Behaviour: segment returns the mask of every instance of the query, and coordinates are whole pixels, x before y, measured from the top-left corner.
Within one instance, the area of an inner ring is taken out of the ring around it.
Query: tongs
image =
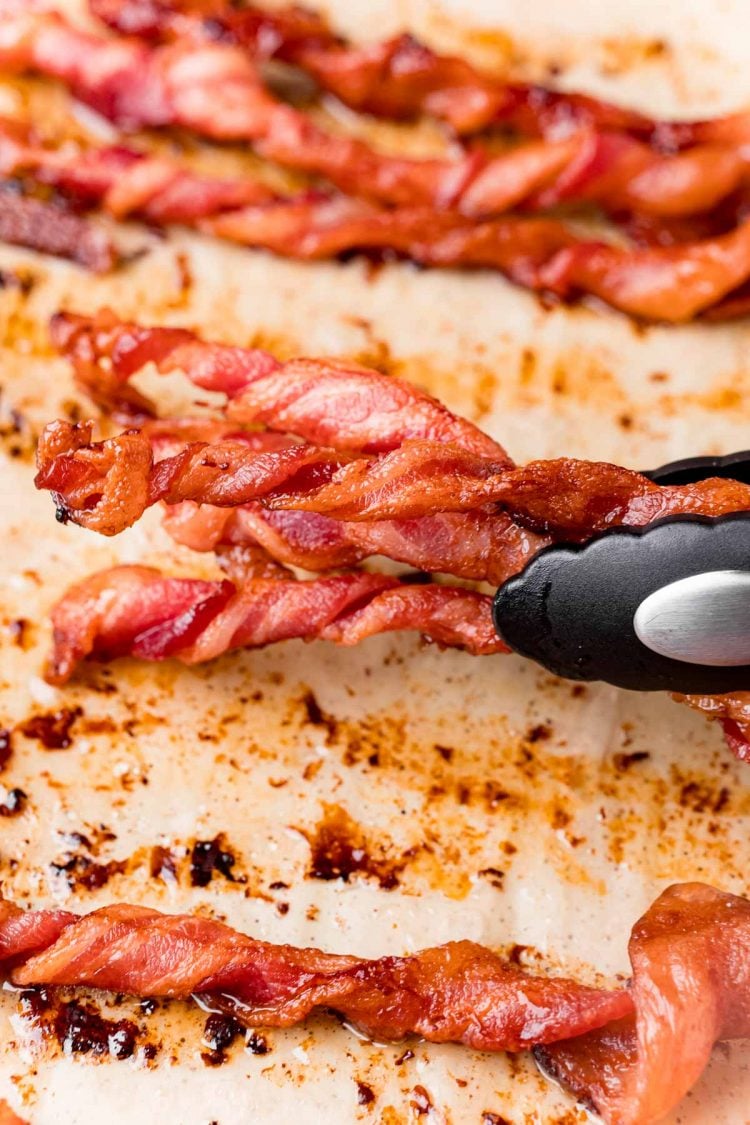
[[[685,515],[663,518],[643,528],[613,528],[582,545],[559,543],[542,550],[521,573],[505,582],[496,593],[493,610],[496,630],[510,648],[564,678],[581,681],[601,681],[632,690],[708,694],[750,689],[750,511],[714,518]],[[717,476],[750,483],[750,450],[719,458],[701,457],[676,461],[644,474],[661,485],[687,484]]]

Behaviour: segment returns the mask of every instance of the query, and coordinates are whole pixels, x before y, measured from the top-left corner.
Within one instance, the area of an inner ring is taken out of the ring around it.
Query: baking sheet
[[[748,446],[750,329],[745,326],[641,329],[607,311],[549,310],[495,276],[421,272],[408,265],[299,265],[176,232],[164,241],[134,228],[129,236],[148,250],[124,271],[102,280],[31,254],[0,247],[1,426],[0,728],[12,730],[13,753],[0,782],[29,796],[21,817],[0,820],[0,876],[4,894],[24,904],[87,910],[110,901],[134,901],[168,911],[205,910],[258,937],[374,956],[466,937],[511,951],[526,965],[603,981],[628,970],[626,946],[630,925],[668,882],[698,877],[733,892],[747,892],[749,801],[746,769],[732,761],[715,727],[663,698],[562,683],[519,660],[438,653],[409,638],[376,638],[353,651],[294,643],[193,669],[122,662],[107,669],[91,667],[61,692],[41,680],[48,606],[70,582],[114,561],[143,560],[184,573],[213,574],[211,560],[176,548],[159,529],[155,513],[114,542],[55,523],[49,497],[33,491],[33,439],[46,419],[90,413],[46,339],[46,319],[58,306],[88,311],[108,303],[124,316],[191,326],[224,341],[267,345],[280,354],[343,354],[414,379],[500,438],[517,459],[563,454],[610,458],[642,469],[687,454],[723,452]],[[256,1054],[236,1041],[218,1066],[202,1041],[205,1014],[177,1002],[145,1013],[135,1001],[90,998],[103,1015],[138,1024],[134,1057],[120,1061],[66,1053],[43,1038],[7,990],[0,998],[0,1093],[33,1125],[167,1120],[189,1125],[328,1121],[495,1123],[584,1121],[584,1112],[538,1075],[530,1060],[417,1043],[368,1044],[327,1016],[255,1039]],[[591,4],[569,0],[563,16],[541,3],[370,4],[339,1],[328,8],[352,33],[379,34],[402,22],[537,74],[564,54],[578,85],[630,97],[651,111],[694,113],[750,99],[746,46],[750,17],[743,3]],[[706,1075],[672,1120],[736,1125],[749,1120],[748,1049],[737,1043],[716,1051]],[[235,864],[202,888],[191,883],[190,849],[218,837]],[[51,750],[19,730],[30,717],[69,711],[69,747]],[[31,102],[53,115],[63,102],[39,83],[0,85],[0,107]],[[366,857],[344,880],[330,877],[330,841],[354,844]],[[184,382],[177,377],[149,382],[166,406],[191,404]],[[662,37],[668,49],[649,54],[622,46]],[[621,47],[618,68],[607,63],[616,36]],[[555,21],[555,35],[538,34],[545,18]],[[386,143],[397,144],[403,130],[385,129]]]

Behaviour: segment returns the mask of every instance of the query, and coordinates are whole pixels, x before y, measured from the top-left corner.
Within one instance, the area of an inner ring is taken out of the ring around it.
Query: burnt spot
[[[381,847],[369,841],[361,827],[339,805],[324,805],[324,815],[313,832],[304,833],[310,845],[311,857],[307,873],[310,878],[328,881],[339,880],[348,883],[353,875],[362,875],[374,878],[383,889],[392,889],[399,885],[399,876],[406,864],[406,859],[390,860],[384,855]]]
[[[204,1026],[203,1043],[207,1050],[201,1053],[202,1060],[206,1066],[217,1066],[223,1064],[227,1058],[227,1051],[241,1033],[242,1029],[240,1024],[230,1015],[215,1013],[209,1016]]]
[[[11,730],[0,728],[0,771],[4,769],[8,764],[12,756],[13,751]]]
[[[371,1086],[361,1081],[357,1080],[356,1082],[357,1090],[357,1103],[361,1106],[366,1106],[372,1104],[375,1100],[375,1094]]]
[[[23,811],[27,802],[27,795],[21,788],[14,788],[7,791],[5,798],[0,803],[0,817],[7,818],[11,818],[20,815]]]
[[[483,1111],[481,1119],[481,1125],[512,1125],[506,1118],[501,1115],[491,1111]]]
[[[210,882],[216,872],[231,882],[242,883],[247,882],[247,876],[237,876],[233,870],[236,864],[236,856],[226,845],[224,835],[221,833],[209,841],[196,840],[190,854],[190,864],[189,868],[191,884],[196,887],[206,887]]]
[[[113,876],[126,873],[128,866],[127,860],[113,860],[103,863],[98,863],[88,855],[79,853],[65,856],[62,860],[50,863],[49,867],[53,877],[64,880],[69,888],[73,890],[82,889],[88,891],[95,891],[105,886]]]
[[[412,1097],[409,1104],[414,1110],[417,1117],[428,1115],[434,1107],[430,1095],[423,1085],[416,1085],[412,1091]]]
[[[315,695],[311,690],[307,690],[300,701],[305,713],[304,722],[314,727],[326,730],[327,742],[333,741],[337,732],[337,721],[322,709]]]
[[[27,738],[37,740],[48,750],[59,750],[69,748],[72,744],[71,730],[75,722],[83,713],[80,707],[70,709],[64,708],[57,711],[32,716],[19,725],[17,729]]]
[[[26,989],[19,994],[18,1007],[20,1015],[40,1030],[45,1039],[56,1042],[65,1055],[83,1054],[122,1060],[132,1057],[139,1041],[144,1034],[143,1029],[129,1019],[112,1020],[104,1017],[98,1007],[92,1002],[79,1000],[63,1001],[54,1000],[48,989]]]
[[[155,879],[159,878],[168,883],[174,883],[178,881],[177,869],[175,858],[170,850],[160,845],[156,845],[151,850],[149,860],[149,875]]]
[[[632,766],[641,762],[649,760],[651,754],[647,751],[638,751],[630,753],[616,753],[613,758],[613,762],[615,769],[619,772],[627,772]]]
[[[27,643],[30,626],[30,622],[24,618],[17,618],[10,622],[8,626],[8,630],[14,644],[18,647],[24,649]]]
[[[245,1040],[245,1049],[252,1054],[261,1056],[269,1053],[270,1049],[269,1043],[265,1037],[254,1031],[248,1033]]]

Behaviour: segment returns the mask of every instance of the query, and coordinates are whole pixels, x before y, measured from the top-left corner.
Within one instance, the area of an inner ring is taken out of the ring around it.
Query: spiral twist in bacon
[[[118,219],[133,216],[157,223],[182,222],[231,241],[304,260],[334,258],[354,252],[388,251],[430,267],[494,268],[521,285],[568,300],[587,293],[642,319],[680,322],[704,314],[713,319],[746,315],[749,300],[743,290],[750,275],[750,222],[726,234],[672,246],[635,249],[582,240],[558,219],[516,217],[476,223],[453,213],[412,206],[385,211],[366,202],[341,195],[307,191],[287,197],[275,196],[266,185],[252,179],[215,179],[184,170],[171,161],[119,146],[82,150],[67,145],[55,150],[40,144],[13,123],[0,120],[0,173],[22,176],[44,186],[53,185],[79,204],[98,205]],[[99,271],[113,265],[114,252],[105,233],[87,225],[85,219],[42,201],[11,197],[0,218],[0,238],[71,258]]]
[[[517,1051],[533,1047],[542,1066],[611,1125],[652,1125],[674,1109],[701,1075],[716,1041],[750,1036],[750,903],[697,882],[668,887],[634,927],[628,947],[633,973],[629,989],[594,989],[569,978],[533,975],[474,942],[458,941],[407,956],[371,960],[258,941],[202,916],[165,914],[140,906],[111,905],[82,916],[58,910],[23,911],[9,902],[0,903],[0,956],[5,974],[15,986],[86,986],[145,997],[200,998],[205,1006],[230,1013],[244,1025],[286,1027],[301,1022],[316,1008],[332,1008],[373,1039],[397,1040],[416,1033],[431,1042],[458,1042],[475,1049]]]
[[[46,675],[51,683],[64,683],[84,658],[109,660],[122,655],[156,661],[173,658],[187,664],[202,663],[237,648],[257,648],[291,639],[326,640],[350,647],[373,635],[396,631],[416,631],[439,646],[461,648],[477,656],[509,651],[494,631],[490,597],[469,590],[433,584],[409,585],[383,575],[358,571],[304,582],[280,577],[247,579],[238,586],[227,580],[208,581],[165,577],[158,570],[140,566],[122,566],[99,572],[70,589],[52,610],[53,648]]]
[[[234,47],[186,38],[157,48],[132,38],[112,41],[79,30],[53,13],[30,13],[6,17],[0,36],[0,63],[7,68],[36,70],[65,81],[76,96],[122,127],[180,125],[215,140],[251,141],[263,155],[300,171],[325,177],[347,194],[362,195],[392,205],[455,209],[472,218],[491,217],[516,206],[545,207],[565,201],[596,203],[611,212],[637,212],[664,218],[710,211],[737,190],[747,176],[742,150],[723,145],[697,145],[677,155],[662,155],[632,137],[585,128],[566,136],[525,143],[497,156],[476,151],[453,158],[406,159],[376,152],[362,141],[322,130],[308,115],[278,100],[265,88],[251,59]]]
[[[295,6],[271,11],[248,4],[240,8],[226,0],[89,0],[90,9],[98,18],[119,32],[157,40],[192,36],[198,39],[212,38],[241,45],[254,59],[276,57],[309,73],[319,85],[351,108],[380,116],[402,119],[426,114],[446,122],[457,134],[470,134],[496,124],[509,125],[526,134],[554,134],[576,123],[638,136],[670,151],[702,141],[742,146],[750,136],[750,115],[742,113],[702,122],[659,122],[626,107],[617,106],[580,94],[562,92],[535,85],[509,83],[481,72],[462,58],[440,55],[407,33],[383,42],[359,46],[343,41],[319,14]]]

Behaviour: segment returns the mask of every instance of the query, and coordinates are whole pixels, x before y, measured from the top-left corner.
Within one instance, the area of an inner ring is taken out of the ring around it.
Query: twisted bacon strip
[[[750,138],[750,116],[744,113],[702,122],[657,122],[638,112],[578,94],[555,91],[539,86],[506,82],[482,73],[462,58],[439,55],[407,33],[384,42],[359,46],[343,41],[319,14],[295,6],[271,11],[251,5],[238,7],[227,0],[89,0],[90,9],[98,18],[119,32],[159,40],[189,36],[237,43],[255,58],[276,57],[308,72],[321,87],[355,110],[400,119],[427,114],[446,122],[456,133],[473,133],[495,124],[510,125],[527,134],[553,134],[574,122],[645,138],[670,150],[703,141],[742,145]]]
[[[53,649],[46,673],[50,683],[62,684],[71,676],[77,664],[87,657],[104,660],[126,655],[156,661],[173,658],[187,664],[206,662],[232,649],[261,647],[290,639],[327,640],[347,647],[371,636],[392,631],[418,631],[431,643],[465,649],[476,656],[509,651],[492,626],[491,597],[453,586],[409,585],[384,575],[357,572],[305,581],[277,577],[248,579],[236,587],[232,582],[169,578],[151,567],[121,566],[99,572],[68,590],[52,611]]]
[[[288,197],[275,197],[263,183],[250,179],[223,180],[197,175],[169,161],[120,146],[80,151],[76,147],[47,148],[14,124],[0,121],[0,174],[31,176],[35,182],[54,186],[88,206],[98,204],[118,219],[133,215],[155,223],[180,222],[233,241],[299,259],[331,258],[358,251],[386,250],[426,265],[499,269],[517,283],[569,300],[581,293],[594,295],[622,310],[645,319],[683,321],[707,311],[712,320],[747,313],[741,287],[750,276],[750,222],[725,235],[671,247],[638,250],[579,240],[565,224],[553,219],[509,218],[476,224],[450,212],[438,213],[419,207],[385,211],[346,196],[307,192]],[[87,228],[85,220],[34,200],[12,199],[0,217],[0,238],[72,257],[93,268],[104,269],[113,263],[113,252],[103,232]],[[723,295],[737,290],[741,296],[722,301]],[[19,211],[30,219],[18,219]]]
[[[105,272],[113,268],[117,257],[116,251],[107,233],[86,219],[60,206],[18,193],[0,184],[0,241],[56,255],[73,261],[95,272]]]
[[[255,423],[344,451],[375,453],[397,448],[402,442],[415,438],[457,444],[465,449],[509,464],[509,459],[501,446],[472,423],[451,413],[444,405],[409,383],[341,360],[295,360],[282,364],[266,351],[205,342],[186,329],[148,327],[121,321],[107,309],[92,318],[66,313],[56,314],[51,323],[52,342],[73,362],[79,382],[96,398],[101,373],[105,368],[111,377],[109,406],[118,406],[118,388],[147,363],[154,363],[160,374],[183,370],[195,386],[228,396],[227,417],[239,425]]]
[[[152,47],[131,38],[113,42],[78,30],[53,13],[22,13],[5,19],[0,35],[0,64],[6,68],[38,71],[64,80],[76,96],[123,127],[179,125],[216,140],[250,140],[262,154],[294,169],[325,177],[347,194],[362,194],[386,204],[456,209],[471,218],[491,217],[518,205],[546,207],[563,201],[596,202],[611,212],[632,211],[668,218],[708,211],[735,192],[747,175],[741,150],[721,145],[696,146],[675,156],[662,156],[632,137],[583,129],[564,137],[526,143],[496,157],[479,151],[453,159],[406,159],[375,152],[362,141],[321,130],[307,115],[277,100],[264,86],[251,60],[235,48],[185,39],[164,47]]]
[[[566,978],[534,976],[470,941],[458,941],[408,956],[370,960],[256,941],[204,916],[169,916],[141,906],[112,905],[82,916],[60,911],[24,912],[7,901],[0,904],[0,944],[6,973],[15,986],[85,986],[144,996],[187,998],[198,994],[206,1006],[229,1012],[248,1026],[291,1026],[319,1007],[333,1008],[373,1039],[400,1039],[412,1033],[434,1042],[457,1041],[475,1049],[518,1051],[532,1047],[544,1067],[611,1125],[652,1125],[676,1107],[704,1070],[716,1041],[750,1036],[750,903],[697,882],[668,887],[634,927],[628,948],[634,975],[628,990],[597,990]]]

